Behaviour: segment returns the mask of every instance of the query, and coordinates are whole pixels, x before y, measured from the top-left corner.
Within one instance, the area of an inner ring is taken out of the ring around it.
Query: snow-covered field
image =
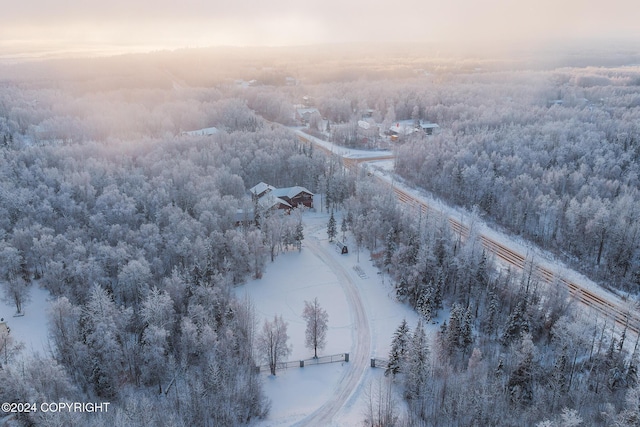
[[[262,375],[266,393],[273,400],[269,418],[256,424],[262,426],[307,425],[360,425],[363,419],[365,390],[371,380],[377,380],[384,372],[380,369],[372,369],[369,364],[372,357],[387,358],[391,337],[402,319],[406,318],[412,328],[416,325],[419,316],[409,307],[394,300],[391,284],[378,271],[369,259],[368,252],[361,250],[359,264],[354,246],[347,235],[346,243],[350,250],[350,254],[340,255],[328,240],[326,230],[329,215],[309,212],[304,215],[305,238],[301,252],[295,251],[282,254],[272,263],[267,266],[267,271],[262,279],[252,281],[236,289],[237,296],[248,294],[254,303],[260,326],[264,319],[272,319],[275,314],[281,315],[288,324],[288,332],[293,350],[289,360],[307,359],[313,356],[313,351],[304,347],[305,325],[302,315],[305,300],[316,298],[329,315],[327,345],[318,356],[350,352],[350,362],[280,370],[274,378],[267,372]],[[357,316],[353,305],[361,305],[365,312]],[[428,325],[433,332],[438,325]],[[367,322],[363,326],[358,323],[363,319]],[[358,353],[367,349],[367,354]]]

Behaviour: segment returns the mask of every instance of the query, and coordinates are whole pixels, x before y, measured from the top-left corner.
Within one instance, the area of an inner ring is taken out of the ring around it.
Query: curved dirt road
[[[348,364],[347,372],[339,384],[331,398],[315,411],[294,425],[299,427],[308,426],[330,426],[334,420],[336,415],[348,400],[360,382],[369,364],[371,340],[370,329],[367,316],[355,282],[347,269],[332,256],[333,246],[325,242],[319,242],[314,236],[305,239],[305,247],[320,259],[334,271],[343,289],[353,317],[353,337],[354,341],[353,350],[350,354],[350,360]]]

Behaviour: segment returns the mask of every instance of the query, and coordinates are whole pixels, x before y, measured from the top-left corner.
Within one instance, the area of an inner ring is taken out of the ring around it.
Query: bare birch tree
[[[273,321],[269,321],[265,319],[261,333],[257,339],[257,350],[260,357],[264,361],[269,365],[271,374],[276,376],[276,368],[278,364],[290,354],[292,349],[287,343],[289,337],[287,333],[287,323],[283,321],[282,316],[274,315]]]
[[[305,300],[305,307],[303,313],[303,318],[307,321],[306,334],[306,346],[310,349],[314,349],[314,358],[317,358],[317,348],[324,348],[326,341],[328,314],[319,304],[317,297],[311,302]]]

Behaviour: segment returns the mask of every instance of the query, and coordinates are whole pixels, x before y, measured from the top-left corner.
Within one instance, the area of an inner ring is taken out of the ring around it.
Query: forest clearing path
[[[305,239],[305,247],[333,270],[338,278],[343,289],[353,317],[353,328],[352,335],[354,340],[353,349],[350,358],[348,370],[332,397],[319,408],[296,424],[296,426],[330,426],[341,408],[345,405],[362,380],[368,365],[371,346],[371,333],[367,314],[354,279],[348,270],[332,255],[333,245],[325,245],[313,236]]]

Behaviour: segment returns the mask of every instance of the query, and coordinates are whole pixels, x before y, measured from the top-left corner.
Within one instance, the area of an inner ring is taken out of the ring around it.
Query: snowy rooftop
[[[209,128],[205,128],[191,131],[186,131],[182,132],[183,135],[196,136],[208,136],[213,135],[218,133],[220,131],[215,127],[207,127]]]
[[[253,187],[249,190],[252,194],[257,195],[262,194],[267,191],[271,191],[276,189],[276,188],[270,185],[263,182],[260,182]]]
[[[319,113],[318,109],[316,108],[298,108],[297,111],[300,116],[304,115],[305,114],[312,114],[317,112]]]
[[[303,187],[299,186],[293,186],[295,187],[281,188],[272,188],[271,194],[272,194],[276,197],[287,197],[291,199],[300,193],[303,192],[313,195],[310,191]]]
[[[426,123],[421,123],[420,126],[423,129],[434,129],[439,128],[439,125],[435,123],[431,123],[425,122]]]
[[[415,132],[415,129],[412,124],[402,123],[403,122],[398,122],[393,125],[389,127],[389,131],[397,134],[401,134],[408,135]]]
[[[273,195],[271,192],[263,196],[258,200],[258,205],[263,209],[267,210],[272,208],[280,204],[287,206],[289,208],[293,208],[289,203],[282,199]]]

